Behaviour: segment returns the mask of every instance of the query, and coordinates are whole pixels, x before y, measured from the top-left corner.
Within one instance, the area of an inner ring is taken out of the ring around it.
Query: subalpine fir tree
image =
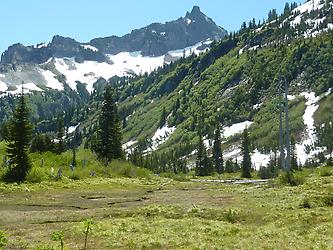
[[[167,118],[167,113],[165,107],[163,107],[159,123],[159,128],[161,128],[166,124]]]
[[[105,89],[102,107],[101,113],[99,119],[99,129],[97,133],[97,145],[95,148],[96,153],[102,158],[108,162],[114,159],[119,159],[123,157],[123,154],[121,141],[122,137],[121,132],[120,118],[119,118],[117,106],[114,99],[114,91],[111,86],[107,85]]]
[[[251,169],[251,165],[252,165],[251,161],[250,148],[250,141],[248,131],[248,129],[246,128],[243,133],[242,148],[243,161],[242,162],[242,178],[251,178],[251,172],[250,174]]]
[[[71,165],[73,166],[71,167],[76,167],[77,166],[76,155],[76,149],[73,149],[73,153]]]
[[[61,116],[59,116],[57,120],[58,129],[57,134],[57,140],[56,149],[56,153],[59,154],[63,153],[66,149],[65,143],[64,140],[65,135],[64,122],[64,118]]]
[[[223,161],[223,157],[221,143],[221,135],[220,126],[218,123],[214,136],[213,152],[213,157],[214,165],[215,169],[218,174],[222,174],[224,172]]]
[[[195,168],[196,175],[201,176],[207,176],[211,174],[212,172],[212,164],[210,160],[207,155],[207,153],[203,140],[202,136],[200,134],[199,139],[199,141],[197,149],[198,153],[197,152],[196,166],[196,170]]]
[[[6,150],[8,156],[10,161],[10,168],[6,174],[5,179],[10,182],[21,182],[25,180],[27,174],[31,167],[31,164],[28,153],[29,151],[30,143],[32,132],[32,126],[28,119],[29,117],[29,111],[25,99],[22,86],[22,91],[19,97],[19,102],[13,114],[12,120],[9,125],[9,129],[8,142]]]

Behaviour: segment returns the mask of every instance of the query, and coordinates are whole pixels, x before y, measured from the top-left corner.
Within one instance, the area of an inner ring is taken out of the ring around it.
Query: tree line
[[[7,167],[3,179],[8,182],[21,182],[25,181],[27,174],[32,169],[32,164],[29,155],[30,152],[44,152],[49,151],[60,154],[67,150],[65,139],[65,131],[63,118],[59,116],[58,123],[58,127],[57,138],[52,138],[45,134],[39,134],[33,135],[33,127],[29,118],[30,112],[22,86],[22,90],[18,97],[17,104],[12,116],[6,126],[4,138],[6,142],[6,155],[8,159],[6,162]],[[116,104],[114,100],[114,91],[110,85],[105,87],[104,98],[101,112],[99,116],[98,127],[95,140],[92,145],[92,149],[98,156],[101,161],[107,163],[114,159],[120,159],[124,157],[121,144],[122,137],[119,117]],[[72,164],[75,164],[75,147],[73,153],[73,159]]]

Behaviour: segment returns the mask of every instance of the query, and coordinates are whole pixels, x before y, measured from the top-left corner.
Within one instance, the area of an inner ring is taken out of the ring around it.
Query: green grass
[[[23,248],[28,249],[45,246],[53,246],[56,250],[59,244],[51,240],[52,232],[64,231],[65,249],[77,249],[83,247],[84,237],[82,221],[90,217],[94,222],[92,232],[88,239],[88,248],[93,249],[330,249],[333,238],[333,176],[326,174],[331,168],[322,168],[318,169],[307,169],[295,173],[304,177],[304,184],[294,187],[281,184],[277,181],[259,185],[237,185],[205,182],[201,183],[184,180],[180,182],[168,178],[154,177],[149,179],[127,178],[91,178],[75,181],[67,178],[60,181],[48,181],[21,185],[0,183],[0,202],[0,227],[7,236],[9,249]],[[31,191],[26,191],[27,186]]]
[[[331,94],[325,97],[320,101],[318,110],[315,112],[314,116],[315,124],[318,126],[322,124],[327,121],[332,121],[333,119],[333,94]]]
[[[278,145],[279,131],[279,119],[278,100],[274,100],[265,104],[263,108],[254,117],[254,124],[250,128],[250,134],[253,142],[257,147],[262,148],[270,149],[274,146]],[[304,128],[303,118],[302,117],[305,111],[305,103],[304,98],[297,98],[289,103],[290,108],[289,113],[290,122],[291,134],[295,139],[299,138],[299,134]]]
[[[76,180],[99,177],[119,177],[142,178],[149,178],[153,175],[149,170],[137,167],[130,163],[125,161],[115,160],[111,162],[106,166],[105,166],[99,161],[94,153],[87,149],[79,148],[76,153],[76,159],[77,165],[73,171],[70,167],[73,155],[72,151],[67,151],[59,155],[50,152],[29,154],[33,166],[27,176],[27,182],[34,183],[36,182],[58,180],[57,178],[59,169],[61,169],[62,177]],[[0,141],[0,160],[5,154],[5,143]],[[0,166],[0,177],[6,170],[1,161]]]

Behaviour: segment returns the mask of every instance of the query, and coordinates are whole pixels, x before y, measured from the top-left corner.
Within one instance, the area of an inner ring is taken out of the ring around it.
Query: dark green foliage
[[[310,209],[312,207],[311,200],[309,198],[305,198],[300,202],[299,207],[300,208]]]
[[[31,167],[31,163],[28,155],[30,145],[32,130],[32,126],[29,121],[29,111],[27,107],[24,94],[23,95],[23,88],[17,106],[13,114],[9,127],[8,143],[6,151],[11,163],[5,177],[6,180],[12,182],[21,182],[25,180],[27,174]]]
[[[60,249],[63,250],[64,248],[64,232],[62,231],[56,231],[58,232],[53,232],[51,238],[54,241],[56,241],[60,243]]]
[[[218,174],[222,174],[224,172],[223,161],[223,157],[221,143],[221,138],[220,125],[218,124],[216,129],[215,132],[214,136],[213,153],[213,157],[214,165],[215,169]]]
[[[330,156],[330,161],[329,159],[328,163],[331,163],[332,159],[333,147],[333,122],[331,121],[325,121],[321,126],[317,126],[317,129],[316,129],[318,137],[317,144],[317,145],[326,147],[328,152]],[[327,164],[331,166],[333,165],[329,164]]]
[[[243,133],[242,144],[242,154],[243,158],[242,165],[242,178],[251,178],[251,167],[252,165],[251,160],[250,149],[251,145],[250,144],[250,140],[249,136],[248,129],[246,128]]]
[[[165,172],[177,174],[183,173],[187,173],[188,169],[186,165],[186,159],[184,156],[190,154],[194,147],[189,144],[181,144],[174,148],[170,150],[161,152],[157,151],[144,155],[143,151],[145,150],[146,146],[140,146],[140,140],[137,146],[129,155],[129,160],[137,166],[143,167],[151,170],[156,173],[163,173]]]
[[[4,248],[7,244],[8,241],[6,236],[4,232],[0,230],[0,249]]]
[[[77,150],[73,149],[73,157],[71,163],[71,164],[73,168],[77,166],[76,155],[76,151]]]
[[[31,145],[30,151],[33,152],[38,152],[40,153],[50,151],[52,152],[55,151],[55,145],[52,141],[50,137],[46,134],[38,134],[34,136],[32,140]]]
[[[305,182],[305,178],[297,172],[293,172],[289,171],[288,172],[284,172],[279,176],[280,182],[281,184],[285,185],[296,186],[301,185]]]
[[[279,170],[277,165],[278,161],[276,160],[271,159],[267,167],[261,167],[258,172],[259,177],[262,179],[269,179],[276,178],[278,176],[278,172]]]
[[[325,206],[327,206],[332,207],[333,205],[333,195],[331,194],[324,196],[322,199]]]
[[[8,122],[5,122],[1,124],[0,127],[0,140],[6,140],[8,139],[9,131]]]
[[[167,115],[168,115],[166,111],[165,107],[163,107],[162,112],[160,118],[159,124],[159,128],[162,128],[166,123],[167,119]]]
[[[99,128],[97,132],[97,138],[96,145],[94,145],[94,150],[100,157],[108,162],[114,159],[119,159],[123,157],[122,145],[121,142],[122,138],[121,131],[120,120],[116,103],[114,97],[114,91],[111,86],[107,85],[105,89],[101,113],[99,119]]]
[[[278,16],[277,13],[276,9],[273,9],[269,11],[268,16],[268,22],[270,22],[276,20]]]
[[[208,156],[207,157],[207,152],[204,144],[202,136],[199,136],[199,140],[197,148],[196,167],[195,169],[196,175],[201,176],[207,176],[213,173],[212,164]]]
[[[59,154],[63,153],[66,149],[65,143],[64,139],[65,135],[64,120],[62,116],[59,116],[58,119],[57,123],[58,123],[57,133],[57,137],[56,150],[57,154]]]
[[[240,170],[240,166],[238,164],[236,159],[236,162],[234,162],[230,159],[228,159],[225,163],[225,172],[230,173],[234,173],[239,171]]]

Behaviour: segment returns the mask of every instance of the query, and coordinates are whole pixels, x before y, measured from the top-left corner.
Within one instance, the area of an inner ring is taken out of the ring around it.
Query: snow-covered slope
[[[161,128],[158,128],[157,130],[151,139],[152,143],[152,145],[148,152],[157,150],[159,146],[166,142],[176,129],[176,127],[169,127],[167,123],[166,125]]]
[[[110,58],[110,63],[93,61],[85,61],[81,63],[76,62],[74,58],[50,58],[46,63],[38,65],[20,68],[19,70],[12,70],[0,76],[0,91],[5,92],[8,90],[8,86],[18,86],[22,81],[34,83],[35,85],[25,85],[26,89],[32,91],[36,91],[36,85],[56,90],[64,90],[63,84],[59,81],[57,76],[65,76],[65,80],[69,87],[76,91],[77,80],[85,84],[87,89],[90,94],[93,90],[93,84],[101,77],[107,80],[114,76],[129,76],[138,75],[146,73],[150,73],[163,65],[179,59],[184,56],[189,56],[193,53],[197,55],[207,50],[212,42],[211,40],[207,40],[186,48],[169,52],[163,56],[154,57],[142,56],[141,52],[122,52],[115,55],[106,55]],[[85,49],[94,50],[97,49],[89,45],[84,45]],[[39,87],[37,91],[43,91]],[[13,92],[6,92],[8,93],[15,93]]]

